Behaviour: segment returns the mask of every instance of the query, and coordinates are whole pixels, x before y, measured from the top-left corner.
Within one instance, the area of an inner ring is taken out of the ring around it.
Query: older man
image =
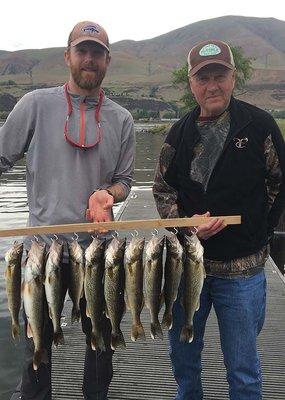
[[[153,191],[158,210],[162,218],[168,218],[201,215],[226,215],[241,214],[242,225],[226,227],[219,218],[199,226],[197,234],[204,247],[204,263],[207,274],[200,299],[200,308],[194,316],[194,339],[192,343],[183,343],[178,340],[184,320],[184,311],[179,300],[175,302],[173,327],[170,332],[170,353],[175,378],[178,385],[176,400],[201,400],[203,396],[201,381],[201,356],[205,326],[210,310],[214,306],[218,321],[222,348],[229,386],[230,400],[260,400],[262,396],[260,363],[256,347],[257,337],[263,325],[265,313],[266,280],[263,268],[268,255],[268,241],[274,230],[285,204],[285,146],[279,129],[273,118],[263,110],[234,98],[232,94],[235,86],[235,64],[229,44],[216,40],[209,40],[197,44],[188,54],[190,88],[199,105],[172,126],[162,148],[154,182]],[[185,231],[190,234],[190,228]]]
[[[53,88],[36,90],[24,96],[10,114],[0,133],[0,172],[8,170],[26,152],[27,186],[29,209],[29,226],[69,223],[81,223],[87,220],[100,222],[110,220],[112,216],[112,207],[114,203],[125,199],[130,191],[134,161],[134,139],[133,120],[129,112],[106,97],[101,85],[110,62],[109,40],[106,32],[99,24],[89,21],[84,21],[75,25],[69,36],[67,48],[64,55],[70,74],[68,82],[62,86]],[[84,399],[105,400],[112,377],[112,351],[110,345],[110,323],[105,317],[102,323],[106,352],[93,351],[90,344],[91,322],[86,316],[84,302],[82,306],[82,323],[87,343],[83,384]],[[47,322],[44,337],[44,344],[49,356],[49,364],[42,363],[37,371],[33,370],[32,363],[34,346],[32,339],[26,338],[25,360],[22,381],[11,399],[34,400],[51,400],[51,346],[53,334],[51,321]],[[80,234],[78,240],[85,249],[91,241],[89,234]],[[49,245],[51,240],[50,236],[42,236],[41,240]],[[71,235],[60,235],[60,240],[71,241]],[[68,270],[68,260],[65,256],[64,270]],[[26,248],[30,247],[30,240],[26,239]]]

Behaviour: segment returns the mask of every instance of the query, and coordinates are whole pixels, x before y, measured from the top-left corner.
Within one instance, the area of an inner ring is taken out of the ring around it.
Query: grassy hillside
[[[110,90],[119,95],[125,94],[137,98],[144,96],[153,96],[169,101],[177,101],[181,96],[179,89],[172,86],[172,71],[185,64],[187,55],[190,48],[199,41],[206,39],[213,38],[224,40],[235,46],[241,46],[246,56],[252,58],[254,71],[249,88],[244,98],[264,108],[285,109],[285,90],[276,86],[273,93],[272,85],[285,84],[285,21],[278,20],[273,18],[259,18],[235,16],[225,16],[191,24],[151,39],[138,41],[124,40],[111,45],[112,60],[104,84]],[[65,82],[68,77],[68,71],[65,65],[63,55],[65,48],[36,49],[24,50],[14,52],[0,51],[0,84],[9,81],[14,81],[18,85],[56,85]],[[11,87],[5,88],[0,85],[0,93],[6,90],[10,93],[21,91]],[[266,85],[261,89],[260,85]]]
[[[284,138],[285,140],[285,119],[277,119],[277,122],[280,128]]]

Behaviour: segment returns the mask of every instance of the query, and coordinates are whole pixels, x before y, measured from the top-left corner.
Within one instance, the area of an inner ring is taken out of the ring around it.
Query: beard
[[[75,83],[82,89],[88,90],[92,90],[100,87],[106,73],[106,68],[96,69],[96,71],[83,71],[78,67],[77,67],[71,63],[70,66],[70,72],[72,76]],[[92,66],[87,66],[90,67],[94,67]]]

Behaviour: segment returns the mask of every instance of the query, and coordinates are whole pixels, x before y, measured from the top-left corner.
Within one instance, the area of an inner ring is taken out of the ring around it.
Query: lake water
[[[7,304],[4,275],[5,265],[4,256],[6,252],[15,240],[15,238],[0,238],[0,399],[5,400],[9,399],[14,388],[18,382],[21,374],[23,347],[23,339],[19,344],[15,345],[11,338],[10,325],[10,319]],[[25,183],[25,163],[23,159],[9,172],[2,175],[0,183],[0,225],[1,229],[23,226],[25,227],[28,213]],[[133,187],[139,186],[141,190],[149,190],[152,184],[155,166],[161,145],[164,139],[162,135],[154,135],[145,133],[145,129],[151,124],[136,124],[137,139],[136,152],[136,164]]]

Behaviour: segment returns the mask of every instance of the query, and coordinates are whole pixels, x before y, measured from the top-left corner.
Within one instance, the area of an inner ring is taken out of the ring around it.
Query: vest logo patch
[[[236,138],[236,136],[233,140],[235,144],[235,146],[239,149],[245,148],[248,142],[248,138],[247,137],[241,138]]]

